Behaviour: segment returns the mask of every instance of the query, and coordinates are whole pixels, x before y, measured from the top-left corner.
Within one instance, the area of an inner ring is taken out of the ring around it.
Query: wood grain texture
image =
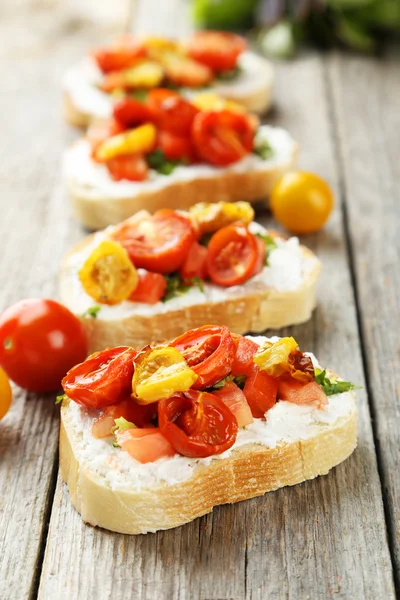
[[[39,594],[41,600],[52,598],[118,599],[128,597],[136,598],[220,600],[237,599],[304,599],[348,598],[359,599],[394,598],[392,573],[368,407],[364,391],[359,396],[360,420],[359,448],[350,459],[326,477],[232,506],[218,507],[213,513],[175,530],[134,537],[118,535],[86,526],[71,508],[65,486],[58,482],[52,513]],[[324,265],[319,294],[319,305],[312,322],[289,330],[305,348],[314,350],[322,362],[362,385],[363,375],[353,295],[342,226],[342,215],[339,206],[324,233],[304,239],[321,257]],[[327,178],[337,191],[337,175],[326,97],[324,64],[314,55],[279,67],[276,95],[278,104],[275,122],[289,128],[300,142],[302,164]],[[264,217],[263,224],[272,224]]]
[[[71,3],[62,10],[61,3],[19,2],[17,11],[14,3],[1,1],[0,35],[7,53],[0,52],[0,76],[2,81],[0,99],[0,282],[0,310],[23,297],[54,296],[59,261],[63,253],[82,234],[73,222],[59,183],[59,165],[61,151],[71,136],[61,124],[59,98],[59,76],[72,58],[110,32],[109,25],[97,26],[78,16]],[[35,579],[40,572],[41,551],[47,524],[47,513],[52,497],[57,455],[58,429],[58,410],[54,404],[54,395],[43,397],[14,388],[14,401],[11,411],[0,424],[0,600],[22,600],[34,594],[36,584]]]
[[[368,377],[370,385],[378,452],[389,521],[389,536],[392,543],[397,585],[400,591],[400,454],[400,392],[398,372],[400,353],[400,271],[399,267],[400,253],[400,196],[399,191],[400,169],[400,113],[399,109],[400,87],[400,49],[394,48],[381,60],[366,60],[357,56],[344,61],[338,54],[330,62],[330,82],[333,89],[334,113],[337,125],[339,152],[343,174],[343,193],[349,217],[349,225]]]

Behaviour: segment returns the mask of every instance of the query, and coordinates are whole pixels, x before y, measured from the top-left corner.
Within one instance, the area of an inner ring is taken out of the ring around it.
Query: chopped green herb
[[[120,446],[117,442],[113,442],[113,447],[118,448],[120,448]]]
[[[207,247],[211,239],[211,237],[215,234],[211,233],[205,233],[201,238],[199,242],[202,245]]]
[[[239,374],[234,377],[234,381],[239,388],[243,390],[247,377],[247,376],[243,374]]]
[[[116,426],[112,428],[112,432],[114,433],[118,430],[119,432],[124,431],[128,429],[136,428],[136,426],[134,423],[130,422],[123,417],[121,417],[114,420]]]
[[[345,392],[350,391],[356,389],[360,389],[360,386],[356,386],[352,383],[348,381],[336,380],[330,380],[326,374],[326,370],[315,369],[315,381],[320,385],[327,396]]]
[[[82,314],[82,318],[86,318],[89,317],[93,318],[97,318],[97,315],[101,308],[101,307],[97,305],[93,305],[95,306],[90,307]]]
[[[237,66],[233,68],[228,70],[222,71],[216,74],[216,78],[221,81],[231,81],[238,78],[241,74],[242,74],[243,70],[240,66]]]
[[[129,97],[131,97],[141,102],[145,102],[147,98],[148,94],[148,90],[138,89],[130,92],[129,93]]]
[[[232,381],[241,389],[243,389],[246,379],[246,375],[239,374],[239,375],[234,376],[230,374],[221,380],[214,384],[212,389],[220,389],[224,387],[226,383]]]
[[[266,248],[266,254],[265,265],[268,266],[269,253],[277,248],[277,244],[273,237],[268,234],[258,233],[257,232],[256,236],[263,240],[264,243]]]
[[[182,164],[187,164],[186,160],[176,161],[168,160],[164,154],[161,150],[158,149],[146,155],[146,159],[148,164],[150,168],[155,170],[161,174],[168,175],[172,173],[176,167]]]
[[[58,395],[56,398],[55,404],[59,404],[63,402],[63,400],[67,398],[67,395],[65,394],[60,394],[62,395]]]
[[[167,284],[166,292],[162,300],[164,302],[176,297],[181,296],[188,292],[189,289],[195,286],[199,288],[201,292],[204,292],[204,281],[197,277],[193,277],[192,279],[185,281],[180,277],[179,273],[174,273],[165,276]]]
[[[256,137],[253,150],[253,154],[255,154],[264,160],[266,160],[270,159],[274,155],[274,151],[273,149],[267,140],[263,139],[264,140],[259,140],[258,141]]]

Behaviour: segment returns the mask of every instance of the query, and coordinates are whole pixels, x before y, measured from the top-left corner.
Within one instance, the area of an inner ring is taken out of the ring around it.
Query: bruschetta
[[[113,104],[117,99],[157,87],[164,86],[179,89],[182,94],[189,98],[200,89],[206,89],[242,104],[248,110],[259,113],[265,112],[270,107],[273,70],[271,63],[248,50],[244,38],[230,33],[199,31],[188,40],[180,42],[165,38],[151,38],[136,40],[129,36],[121,37],[108,47],[97,49],[67,72],[63,81],[65,117],[70,124],[85,128],[93,118],[107,118],[111,116]]]
[[[309,319],[316,302],[316,286],[321,266],[316,256],[294,238],[286,239],[253,221],[254,212],[249,202],[198,204],[189,211],[160,210],[153,214],[143,211],[116,226],[111,226],[88,237],[73,248],[63,261],[59,278],[61,300],[71,311],[80,317],[88,335],[90,351],[100,350],[107,346],[122,345],[140,346],[158,339],[170,339],[189,329],[211,321],[226,325],[236,333],[257,332],[303,322]]]
[[[76,143],[66,152],[64,162],[64,177],[75,215],[82,224],[91,229],[97,229],[120,222],[143,208],[152,212],[161,208],[177,208],[186,209],[197,202],[228,201],[258,201],[266,198],[277,180],[296,163],[297,145],[285,130],[264,125],[260,126],[257,117],[246,112],[240,107],[217,96],[201,95],[189,102],[172,90],[156,89],[148,93],[145,100],[124,99],[114,105],[112,119],[94,124],[90,129],[86,137]]]
[[[91,356],[83,363],[71,369],[63,381],[64,395],[61,414],[60,459],[62,476],[68,487],[72,504],[87,523],[121,533],[138,534],[176,527],[212,511],[214,506],[248,499],[282,487],[299,483],[326,473],[347,458],[355,449],[357,441],[357,411],[352,384],[321,368],[312,354],[302,352],[293,338],[244,337],[230,332],[226,327],[208,325],[188,332],[170,342],[137,349],[127,347],[108,349]]]

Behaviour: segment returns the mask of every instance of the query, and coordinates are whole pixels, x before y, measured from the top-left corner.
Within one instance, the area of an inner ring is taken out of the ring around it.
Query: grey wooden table
[[[324,267],[315,314],[308,324],[288,330],[305,347],[312,350],[336,371],[364,387],[358,394],[360,417],[358,448],[349,460],[332,471],[328,476],[236,505],[219,507],[210,515],[175,530],[133,538],[87,527],[70,506],[67,491],[58,476],[57,450],[59,419],[53,396],[41,397],[16,389],[12,410],[0,425],[0,599],[82,600],[175,599],[227,600],[232,599],[392,599],[400,588],[400,405],[399,401],[400,317],[399,312],[400,50],[391,47],[380,60],[336,53],[325,56],[311,53],[277,66],[276,105],[268,120],[288,128],[301,144],[301,165],[326,177],[336,192],[336,211],[324,231],[302,240],[320,255]],[[56,296],[56,275],[60,259],[69,246],[85,235],[70,213],[60,179],[60,158],[63,148],[77,135],[61,121],[59,81],[65,68],[91,46],[101,43],[126,27],[127,3],[29,0],[2,0],[0,8],[0,241],[0,309],[26,296]],[[166,7],[162,19],[151,0],[150,20],[165,21]],[[260,215],[265,224],[273,223],[269,215]]]

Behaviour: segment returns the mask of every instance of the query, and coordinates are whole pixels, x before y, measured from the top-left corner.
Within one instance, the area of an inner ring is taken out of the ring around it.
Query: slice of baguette
[[[338,395],[335,402],[346,402],[338,418],[326,423],[310,424],[308,429],[302,426],[297,438],[292,434],[288,441],[282,440],[270,446],[252,442],[232,449],[226,458],[207,459],[194,466],[191,476],[175,483],[157,480],[151,484],[138,486],[133,479],[131,484],[129,479],[134,473],[136,462],[128,456],[124,457],[132,462],[131,466],[125,462],[118,479],[115,475],[118,468],[118,449],[112,449],[106,471],[100,469],[101,454],[94,446],[95,460],[90,459],[90,443],[84,435],[84,424],[71,418],[69,400],[64,401],[61,411],[60,462],[62,477],[68,486],[72,504],[87,523],[121,533],[138,534],[177,527],[212,511],[214,506],[248,499],[285,486],[293,485],[326,473],[347,458],[355,449],[357,442],[357,413],[353,392]],[[161,474],[163,469],[168,469],[168,463],[159,466]],[[335,396],[329,398],[328,412]],[[300,408],[293,404],[293,410]],[[125,480],[121,486],[121,477]]]
[[[186,209],[199,202],[233,201],[244,200],[251,202],[260,201],[268,196],[274,184],[283,174],[294,166],[297,160],[298,146],[285,130],[262,125],[259,132],[268,140],[275,154],[266,161],[253,154],[247,156],[237,163],[225,168],[219,168],[207,165],[180,166],[169,175],[161,175],[153,172],[149,180],[141,182],[113,181],[104,165],[96,163],[91,159],[89,143],[83,139],[74,144],[65,154],[63,168],[65,180],[73,210],[78,220],[89,229],[101,229],[111,224],[117,224],[143,208],[151,212],[161,208]]]
[[[93,236],[89,236],[74,247],[64,258],[59,275],[59,289],[61,301],[73,312],[79,316],[88,336],[90,353],[109,347],[121,345],[141,346],[156,340],[172,339],[190,329],[201,326],[205,323],[215,323],[228,326],[234,333],[261,332],[271,328],[276,329],[290,325],[303,323],[309,319],[316,305],[316,286],[321,268],[320,262],[310,250],[301,245],[302,256],[311,261],[311,267],[301,286],[297,289],[289,291],[279,291],[273,288],[261,287],[250,288],[240,295],[232,296],[227,292],[224,298],[218,301],[208,301],[187,305],[181,308],[148,315],[132,314],[120,318],[117,309],[115,318],[102,318],[101,313],[95,318],[82,317],[76,305],[75,292],[78,279],[77,271],[83,261],[79,261],[79,254],[92,244]]]
[[[64,114],[66,120],[69,124],[86,129],[93,119],[106,118],[112,115],[112,98],[96,87],[102,77],[101,73],[93,61],[87,59],[72,67],[66,74],[63,81],[63,92]],[[263,58],[251,52],[246,52],[238,59],[242,72],[236,80],[225,82],[218,81],[206,89],[225,98],[238,102],[249,111],[261,114],[270,109],[274,74],[272,64]],[[190,99],[197,91],[183,89],[182,94]]]

